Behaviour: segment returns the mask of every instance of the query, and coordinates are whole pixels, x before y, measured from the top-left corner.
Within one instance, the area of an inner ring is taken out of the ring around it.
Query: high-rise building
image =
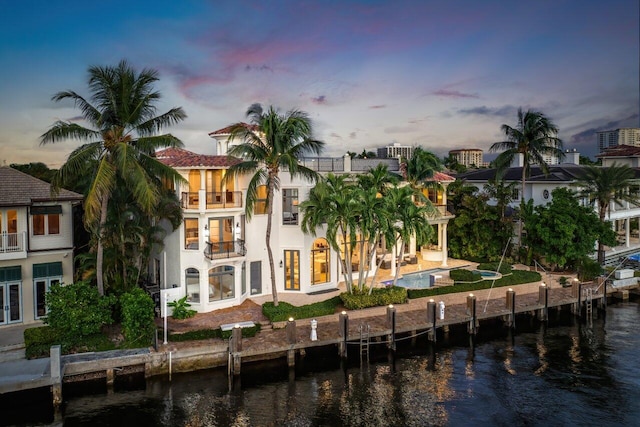
[[[455,150],[449,150],[449,156],[453,156],[459,164],[469,167],[473,166],[478,167],[484,166],[483,159],[483,150],[479,149],[459,149]]]
[[[614,147],[620,145],[640,146],[640,128],[619,128],[619,129],[597,132],[597,138],[599,151],[601,152],[608,148]]]
[[[380,158],[396,158],[399,156],[408,159],[412,157],[415,146],[402,145],[399,143],[392,143],[394,144],[383,147],[377,149],[377,156]]]

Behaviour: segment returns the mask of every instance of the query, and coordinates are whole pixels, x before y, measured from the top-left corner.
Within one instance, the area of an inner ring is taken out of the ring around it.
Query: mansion
[[[182,226],[166,236],[162,250],[150,262],[151,280],[158,285],[167,299],[173,301],[186,296],[192,308],[201,313],[238,305],[253,296],[271,295],[271,275],[266,247],[265,233],[267,221],[264,201],[257,200],[250,222],[245,217],[246,190],[251,176],[239,176],[230,181],[225,179],[226,170],[237,160],[226,155],[229,147],[229,127],[209,134],[215,141],[215,155],[198,154],[182,149],[169,148],[156,153],[157,159],[177,170],[185,178],[185,183],[176,183],[174,188],[181,202],[184,219]],[[339,254],[330,247],[321,229],[315,236],[303,233],[300,224],[302,219],[298,207],[306,198],[315,184],[300,178],[292,179],[288,172],[280,171],[280,188],[274,193],[271,240],[278,293],[289,292],[311,293],[336,289],[343,279]],[[443,173],[436,173],[433,179],[440,184],[439,188],[425,193],[439,212],[429,219],[436,232],[437,240],[428,246],[417,247],[415,241],[407,242],[407,256],[414,260],[419,259],[447,263],[447,223],[453,216],[446,211],[446,186],[455,179]],[[399,159],[351,159],[349,155],[338,158],[310,158],[300,159],[303,165],[320,173],[347,174],[365,173],[383,162],[391,172],[399,173],[400,169]],[[360,254],[356,251],[347,265],[352,266],[354,277],[365,272],[358,271]],[[266,199],[266,187],[261,187],[259,193]],[[396,263],[390,263],[391,274],[395,273]],[[377,267],[371,264],[369,273]]]

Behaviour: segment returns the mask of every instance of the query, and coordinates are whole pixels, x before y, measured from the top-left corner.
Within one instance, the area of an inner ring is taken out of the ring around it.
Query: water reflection
[[[548,328],[536,323],[519,322],[516,332],[499,327],[492,331],[484,331],[485,337],[450,345],[444,338],[437,345],[418,341],[418,348],[402,357],[383,357],[368,364],[341,363],[334,352],[314,358],[310,353],[294,372],[281,363],[243,367],[243,375],[229,388],[225,370],[175,375],[171,384],[164,378],[154,378],[142,389],[67,398],[64,409],[64,425],[122,426],[332,426],[519,425],[633,425],[640,417],[640,366],[638,359],[640,317],[636,304],[611,308],[606,323],[596,318],[591,327],[570,317],[552,321]]]

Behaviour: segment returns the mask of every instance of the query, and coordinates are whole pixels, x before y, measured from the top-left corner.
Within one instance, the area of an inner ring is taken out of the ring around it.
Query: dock
[[[61,356],[59,346],[52,347],[50,358],[0,363],[0,394],[50,386],[55,407],[61,402],[62,384],[80,379],[84,376],[104,378],[108,387],[112,387],[117,376],[135,367],[147,377],[221,367],[227,367],[230,379],[240,374],[243,364],[286,357],[288,366],[295,366],[296,360],[315,347],[335,347],[337,357],[346,358],[348,353],[355,352],[367,358],[370,346],[382,345],[392,352],[399,340],[412,339],[425,334],[430,341],[436,340],[438,330],[463,325],[470,336],[475,335],[485,322],[498,320],[507,328],[515,328],[516,316],[528,313],[542,321],[548,320],[550,310],[569,310],[577,316],[592,316],[594,310],[606,308],[607,295],[613,295],[618,289],[608,289],[606,284],[582,284],[577,282],[566,288],[558,287],[551,288],[541,284],[533,291],[519,295],[516,289],[495,288],[480,297],[468,294],[465,302],[446,306],[436,299],[422,298],[407,304],[350,311],[313,319],[290,320],[273,324],[273,329],[262,330],[255,337],[242,338],[240,323],[231,328],[232,336],[228,341],[216,339],[185,343],[170,343],[154,348]]]

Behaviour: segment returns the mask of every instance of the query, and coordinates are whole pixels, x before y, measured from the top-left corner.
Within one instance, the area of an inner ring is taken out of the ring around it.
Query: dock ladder
[[[585,297],[585,306],[587,318],[590,319],[592,318],[593,308],[593,288],[589,287],[584,289]]]
[[[369,358],[370,332],[370,324],[360,324],[359,331],[360,329],[360,360],[366,355],[366,359],[368,362]]]

